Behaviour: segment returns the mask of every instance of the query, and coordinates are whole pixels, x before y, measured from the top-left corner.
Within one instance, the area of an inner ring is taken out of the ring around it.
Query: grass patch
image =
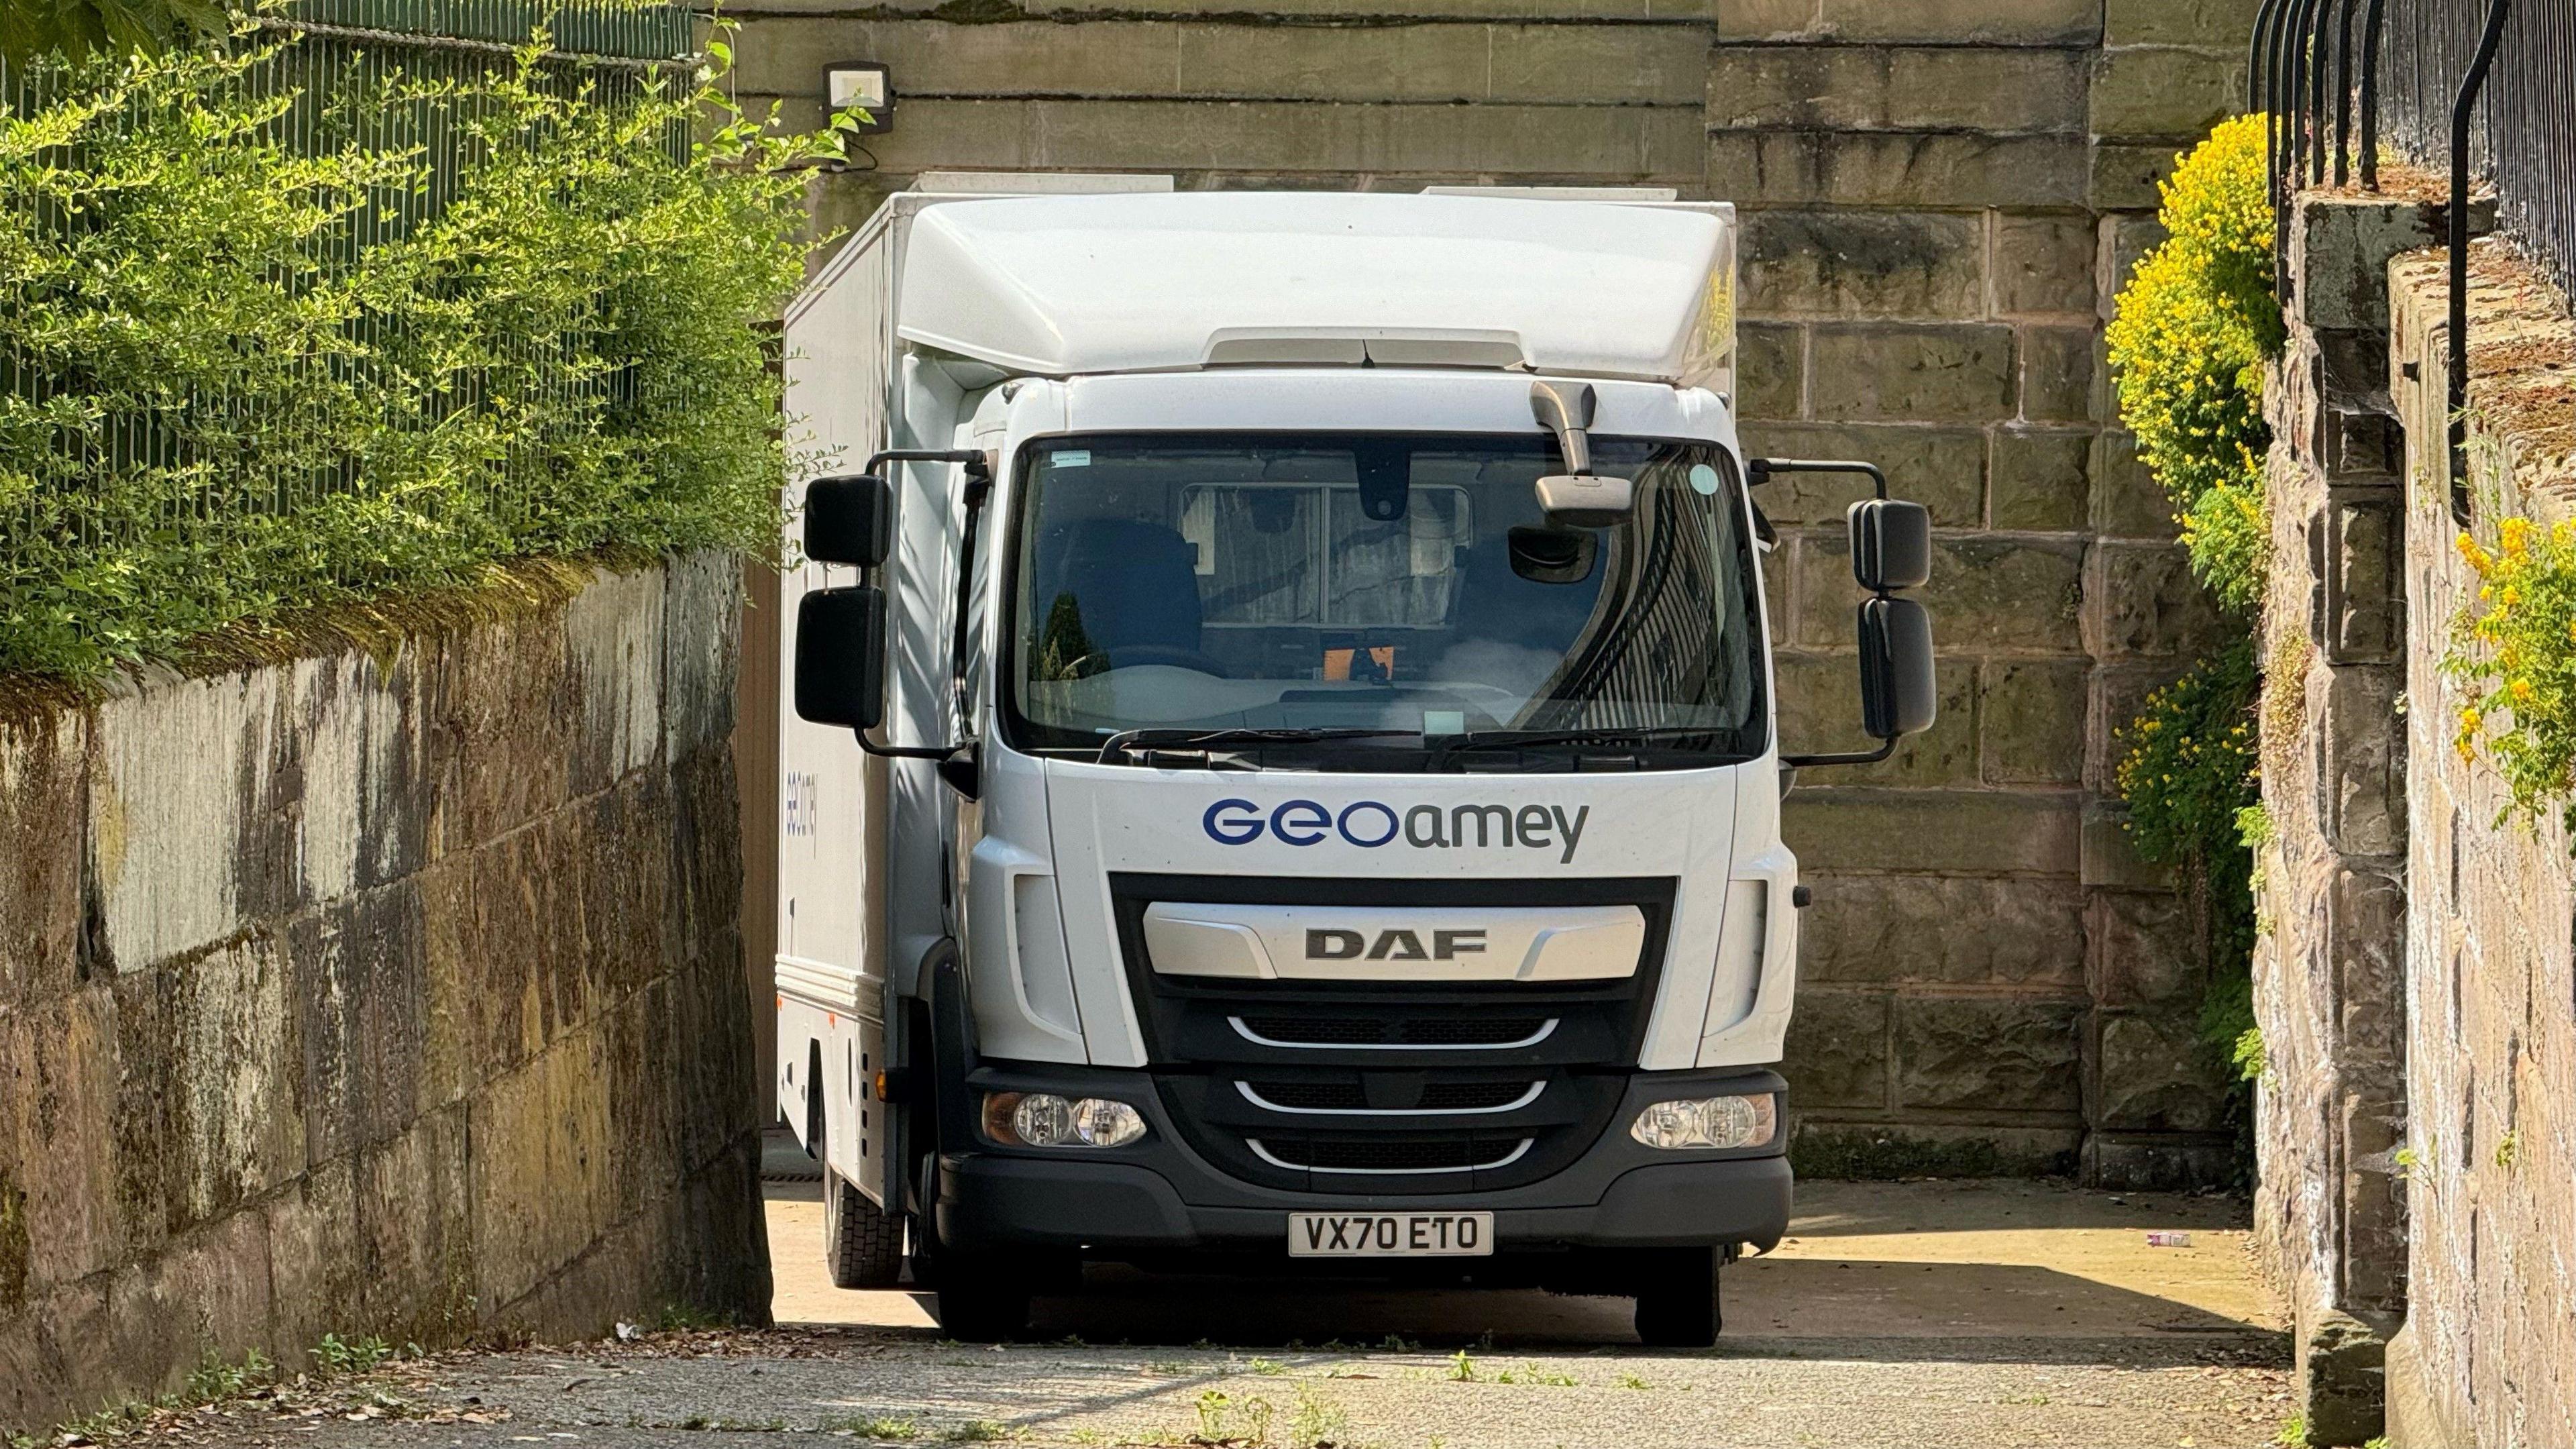
[[[923,1432],[920,1424],[913,1419],[891,1416],[871,1416],[828,1420],[822,1426],[826,1432],[843,1433],[873,1440],[906,1442],[920,1438]]]

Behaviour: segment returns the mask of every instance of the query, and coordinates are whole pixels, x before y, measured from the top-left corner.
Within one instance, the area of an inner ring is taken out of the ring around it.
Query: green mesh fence
[[[234,233],[202,216],[135,217],[159,193],[118,185],[120,157],[141,144],[171,148],[172,115],[149,96],[117,95],[96,70],[0,66],[0,252],[0,344],[0,669],[81,677],[121,661],[172,656],[194,633],[357,592],[452,581],[476,560],[627,545],[662,547],[742,538],[764,459],[747,458],[742,398],[695,394],[740,377],[744,353],[719,329],[693,334],[658,293],[604,282],[552,299],[540,275],[487,286],[474,257],[442,257],[437,281],[385,308],[369,303],[370,266],[447,215],[492,145],[493,78],[542,22],[552,42],[535,84],[609,114],[660,85],[699,41],[702,18],[682,5],[548,7],[509,0],[301,0],[233,52],[257,57],[213,86],[237,130],[203,139],[210,166],[251,151],[315,160],[309,195],[338,198],[310,229],[276,211],[310,200],[293,171],[270,164],[245,191],[244,233],[288,239],[231,257]],[[148,241],[157,225],[210,269],[202,327],[173,334],[168,318],[119,319],[101,262],[77,246],[112,226]],[[690,124],[665,113],[638,143],[679,161],[689,157]],[[753,290],[775,280],[777,235],[749,236]],[[103,97],[107,103],[59,147],[40,127]],[[563,188],[630,184],[612,169],[562,177]],[[732,222],[776,228],[757,201]],[[476,306],[519,309],[526,315],[463,315]],[[702,231],[680,239],[721,258]],[[694,437],[692,408],[715,420]],[[693,366],[690,347],[722,355]],[[156,372],[154,346],[175,360]]]

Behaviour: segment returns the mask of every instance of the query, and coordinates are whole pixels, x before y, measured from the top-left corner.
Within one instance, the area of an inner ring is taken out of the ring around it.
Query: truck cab
[[[1876,757],[1931,718],[1929,623],[1901,593],[1927,571],[1928,526],[1868,465],[1746,459],[1733,421],[1733,211],[1642,196],[1174,194],[1117,178],[972,178],[898,195],[807,289],[787,318],[789,435],[804,548],[787,572],[778,1007],[780,1111],[825,1166],[826,1254],[844,1286],[924,1283],[957,1338],[1005,1337],[1025,1327],[1031,1293],[1073,1285],[1089,1260],[1554,1288],[1635,1296],[1641,1337],[1673,1345],[1714,1337],[1720,1265],[1781,1238],[1791,1207],[1779,1058],[1794,996],[1799,881],[1778,825],[1788,765]],[[1874,494],[1852,510],[1859,713],[1880,747],[1854,756],[1783,757],[1767,643],[1758,484],[1792,469],[1853,472]]]

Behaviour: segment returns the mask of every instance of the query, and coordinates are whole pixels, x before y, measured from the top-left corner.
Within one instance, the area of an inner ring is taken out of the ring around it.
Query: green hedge
[[[731,108],[719,91],[725,48],[695,74],[591,69],[548,54],[544,34],[516,52],[363,53],[319,38],[237,38],[230,49],[45,64],[1,76],[13,105],[0,112],[0,669],[78,681],[135,661],[185,658],[211,630],[239,630],[333,601],[472,583],[504,559],[709,546],[772,548],[783,465],[768,321],[802,276],[802,164],[838,155],[837,135],[786,138]]]

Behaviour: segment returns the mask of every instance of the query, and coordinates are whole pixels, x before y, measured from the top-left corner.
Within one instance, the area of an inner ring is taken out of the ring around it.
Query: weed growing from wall
[[[2505,815],[2535,818],[2550,808],[2565,811],[2576,788],[2576,525],[2562,522],[2546,529],[2524,517],[2509,517],[2500,522],[2498,547],[2489,550],[2465,532],[2458,537],[2459,551],[2480,579],[2476,595],[2454,623],[2453,643],[2442,668],[2469,696],[2458,717],[2455,745],[2464,762],[2474,760],[2482,743],[2510,789]]]
[[[134,661],[183,658],[206,633],[390,591],[473,585],[496,560],[721,546],[766,552],[777,538],[779,387],[764,326],[802,277],[804,165],[839,155],[837,132],[786,137],[723,98],[721,40],[704,69],[613,80],[548,55],[548,38],[468,66],[435,51],[386,65],[319,42],[247,32],[226,48],[46,61],[5,76],[12,104],[0,108],[0,669],[81,681]]]

